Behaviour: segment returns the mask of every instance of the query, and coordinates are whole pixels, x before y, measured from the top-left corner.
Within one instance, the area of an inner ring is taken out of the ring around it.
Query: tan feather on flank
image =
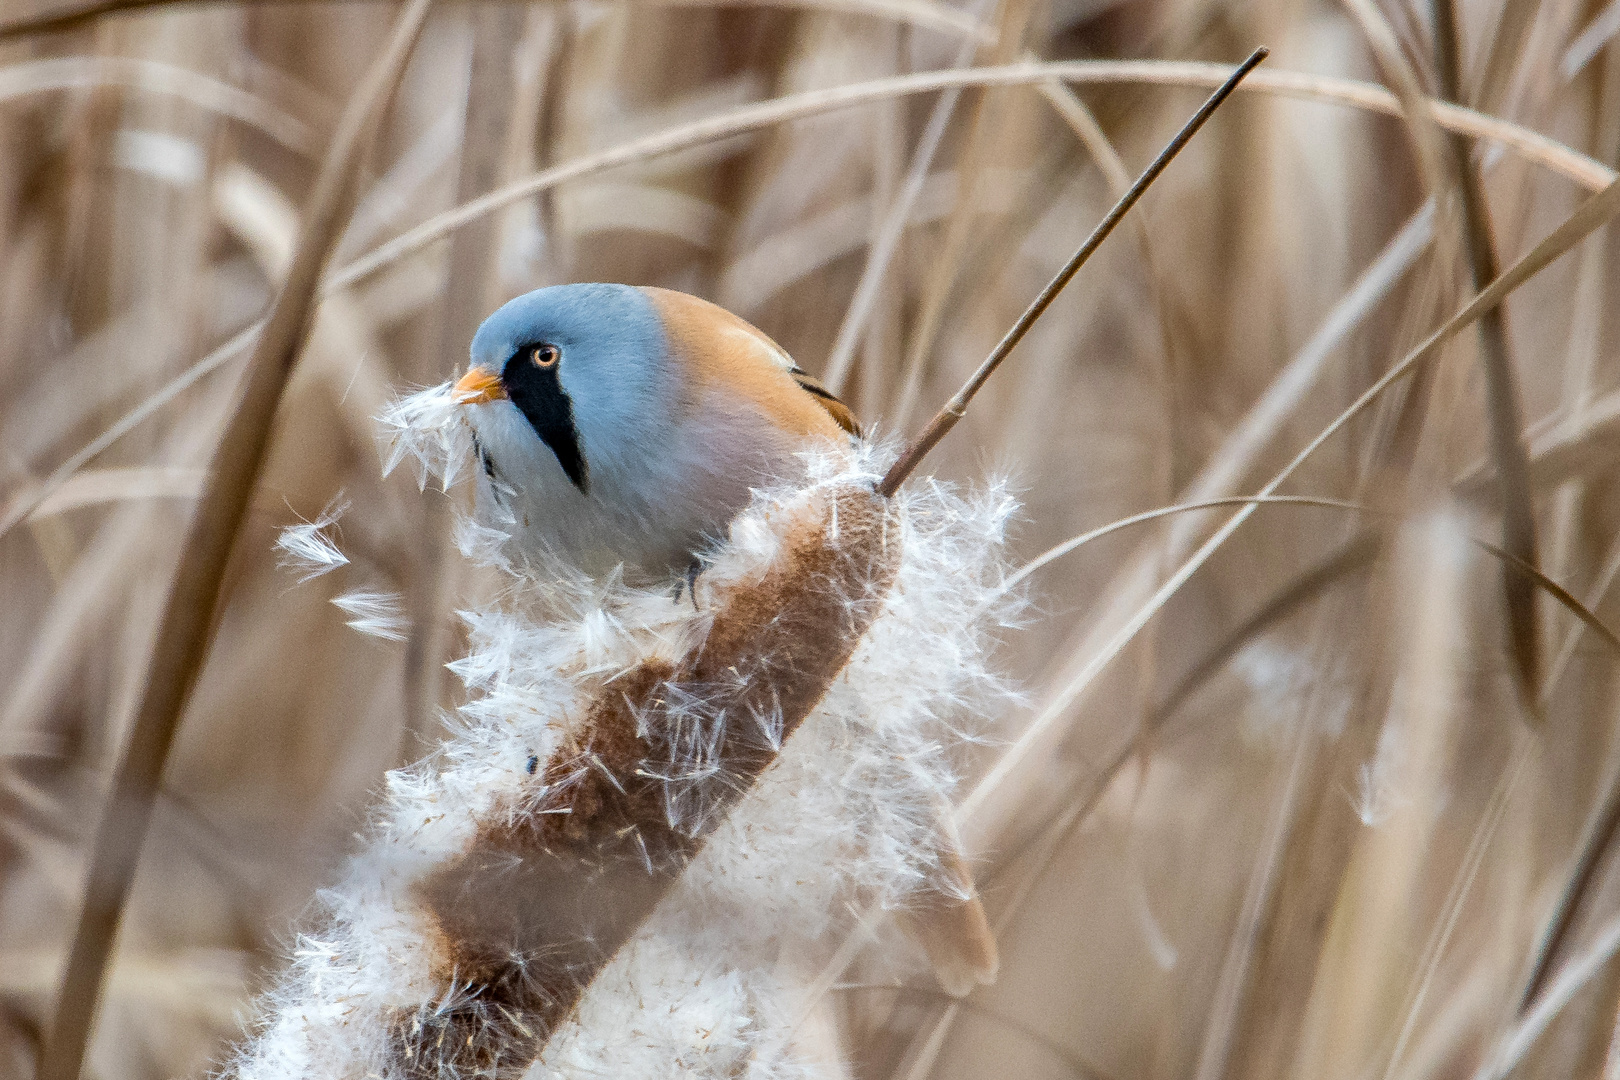
[[[862,430],[851,411],[816,379],[798,367],[784,349],[762,331],[727,310],[695,296],[671,290],[642,287],[659,312],[672,345],[687,362],[694,377],[727,384],[733,390],[753,400],[786,429],[802,435],[818,434],[838,438],[840,431],[859,438]]]

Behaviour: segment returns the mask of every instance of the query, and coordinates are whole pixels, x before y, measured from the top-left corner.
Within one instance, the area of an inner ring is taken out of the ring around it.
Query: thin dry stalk
[[[1597,930],[1588,948],[1569,961],[1514,1025],[1497,1040],[1497,1048],[1473,1075],[1473,1080],[1501,1080],[1511,1074],[1550,1025],[1581,989],[1606,968],[1620,948],[1620,919],[1611,919]]]
[[[1565,79],[1572,79],[1593,59],[1603,51],[1604,46],[1620,32],[1620,3],[1610,1],[1582,30],[1569,45],[1560,62],[1560,71]]]
[[[1461,865],[1454,879],[1439,919],[1427,940],[1417,968],[1417,974],[1404,1006],[1402,1023],[1396,1035],[1383,1076],[1384,1080],[1393,1080],[1406,1059],[1406,1052],[1433,985],[1443,957],[1458,925],[1463,908],[1477,880],[1487,852],[1505,817],[1508,808],[1533,756],[1534,741],[1521,730],[1515,732],[1514,750],[1471,837]]]
[[[1584,607],[1595,612],[1601,605],[1616,577],[1620,575],[1620,536],[1611,543],[1599,573],[1583,600]],[[1581,619],[1570,628],[1549,670],[1543,690],[1544,696],[1549,696],[1573,658],[1587,624]]]
[[[1588,403],[1572,415],[1551,417],[1550,421],[1532,425],[1528,451],[1529,479],[1534,488],[1551,488],[1575,478],[1607,456],[1620,433],[1620,392],[1612,391]],[[1488,497],[1498,486],[1492,461],[1482,458],[1454,480],[1459,494],[1470,497]]]
[[[1593,612],[1563,586],[1548,576],[1541,570],[1504,548],[1483,540],[1475,540],[1481,547],[1504,563],[1509,571],[1525,578],[1532,586],[1544,590],[1573,614],[1620,656],[1620,638]]]
[[[108,56],[69,56],[25,61],[0,67],[0,101],[56,90],[76,90],[111,87],[179,97],[207,110],[236,119],[259,130],[300,155],[314,156],[319,148],[319,138],[311,126],[260,97],[206,75],[176,65],[143,58]]]
[[[969,403],[1083,265],[1175,157],[1252,70],[1264,60],[1270,51],[1260,47],[1235,69],[1178,132],[1090,234],[1068,262],[1035,299],[959,391],[947,402],[917,437],[910,442],[879,485],[879,493],[890,498],[921,461],[964,416]]]
[[[1485,377],[1490,441],[1503,513],[1503,547],[1521,561],[1534,567],[1538,562],[1536,530],[1523,428],[1521,397],[1509,352],[1503,309],[1499,307],[1480,317],[1478,331]],[[1476,293],[1499,274],[1499,267],[1482,180],[1466,137],[1453,133],[1449,138],[1449,163],[1460,202],[1464,245],[1472,286]],[[1523,575],[1504,571],[1502,582],[1516,670],[1525,703],[1533,710],[1540,680],[1540,630],[1533,583]],[[1433,0],[1435,59],[1442,97],[1461,102],[1456,16],[1452,0]]]
[[[146,687],[108,797],[90,861],[81,914],[57,998],[56,1011],[38,1071],[41,1080],[77,1080],[93,1026],[101,986],[175,731],[202,667],[219,603],[225,567],[261,471],[276,405],[306,335],[315,304],[320,272],[352,202],[360,161],[372,141],[424,23],[431,0],[413,0],[401,13],[389,44],[357,87],[327,154],[310,199],[304,236],[252,357],[247,384],[226,431],[184,545],[148,671]]]
[[[1238,919],[1227,947],[1206,1025],[1193,1080],[1221,1080],[1228,1075],[1244,1008],[1252,992],[1254,965],[1270,916],[1274,914],[1291,840],[1307,812],[1307,784],[1320,736],[1312,716],[1307,712],[1290,735],[1293,744],[1284,785],[1267,822],[1260,853],[1248,881]]]
[[[1596,873],[1605,853],[1610,850],[1620,823],[1620,772],[1609,775],[1579,840],[1567,879],[1532,953],[1530,969],[1517,1003],[1521,1019],[1526,1017],[1546,988],[1556,959],[1563,953],[1583,901],[1594,886]],[[1620,637],[1576,597],[1535,567],[1505,549],[1479,540],[1480,545],[1504,563],[1504,570],[1547,592],[1572,613],[1620,658]]]
[[[1119,199],[1128,189],[1132,179],[1123,161],[1091,111],[1066,84],[1055,80],[1040,85],[1040,92],[1081,140],[1102,173],[1113,195]]]
[[[1128,527],[1180,514],[1223,506],[1292,505],[1323,507],[1360,512],[1367,508],[1359,504],[1343,500],[1314,496],[1283,496],[1255,497],[1234,496],[1203,500],[1150,510],[1115,521],[1078,535],[1050,548],[1008,577],[1002,591],[1011,591],[1036,571],[1085,545]]]

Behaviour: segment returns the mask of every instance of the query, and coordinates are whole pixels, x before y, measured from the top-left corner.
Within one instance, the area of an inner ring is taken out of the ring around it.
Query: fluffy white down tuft
[[[595,979],[571,1021],[557,1031],[527,1077],[801,1077],[813,1071],[793,1048],[803,972],[784,958],[822,957],[857,906],[903,907],[939,887],[940,815],[955,789],[960,749],[1008,692],[991,667],[989,653],[1019,601],[991,602],[1004,575],[1002,535],[1016,504],[998,484],[968,495],[924,479],[897,497],[904,552],[893,590],[843,674],[751,792],[717,830],[651,920]],[[449,740],[429,759],[390,774],[367,838],[339,885],[320,894],[320,916],[297,940],[290,967],[264,1000],[256,1034],[229,1068],[244,1080],[303,1080],[420,1075],[410,1064],[390,1059],[389,1018],[453,996],[432,976],[434,939],[412,887],[461,854],[486,816],[503,810],[557,743],[561,726],[614,677],[649,656],[676,657],[700,640],[708,622],[703,607],[733,584],[755,578],[777,553],[784,524],[817,488],[875,478],[883,452],[863,448],[854,459],[814,458],[807,488],[759,491],[699,580],[696,599],[591,580],[517,559],[500,530],[468,521],[460,531],[462,551],[508,576],[503,607],[464,612],[472,651],[451,666],[470,691]],[[395,461],[410,456],[428,474],[450,479],[464,469],[468,443],[446,427],[442,386],[393,407]],[[697,759],[670,765],[701,771],[702,738],[687,741]]]
[[[276,543],[279,567],[297,572],[300,585],[348,564],[348,559],[328,532],[346,512],[350,504],[340,495],[329,503],[313,521],[307,521],[282,529]]]

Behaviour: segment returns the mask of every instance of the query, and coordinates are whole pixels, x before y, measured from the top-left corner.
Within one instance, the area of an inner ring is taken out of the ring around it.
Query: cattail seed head
[[[502,604],[464,612],[472,648],[453,668],[470,690],[449,740],[428,759],[390,774],[368,841],[297,946],[291,967],[266,1002],[259,1032],[230,1068],[242,1080],[349,1076],[421,1077],[621,1075],[780,1076],[794,1073],[792,984],[780,959],[823,951],[857,905],[920,910],[961,900],[962,874],[940,822],[961,766],[960,747],[1007,692],[989,664],[995,618],[973,618],[1004,577],[999,545],[1014,503],[998,487],[967,497],[928,481],[886,501],[873,493],[878,453],[867,448],[855,460],[810,458],[804,485],[760,492],[710,559],[692,599],[581,576],[512,555],[495,522],[462,526],[463,547],[500,571],[510,584]],[[406,419],[401,429],[425,476],[454,477],[461,443],[440,429],[417,433]],[[433,409],[403,405],[396,417],[433,417]],[[1014,597],[988,610],[1008,616]]]

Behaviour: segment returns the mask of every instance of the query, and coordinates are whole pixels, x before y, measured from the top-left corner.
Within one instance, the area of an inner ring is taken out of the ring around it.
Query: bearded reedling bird
[[[816,447],[848,452],[862,432],[850,411],[762,331],[714,304],[680,292],[615,284],[572,284],[539,289],[506,303],[484,322],[471,341],[471,369],[455,385],[488,483],[480,490],[512,515],[521,547],[549,552],[589,574],[600,575],[622,566],[630,580],[672,582],[692,573],[700,553],[723,535],[756,486],[802,475],[802,452]],[[993,979],[997,965],[996,944],[942,808],[942,865],[954,895],[929,897],[903,924],[924,947],[945,989],[959,995]]]
[[[471,341],[472,367],[454,388],[465,405],[491,496],[515,517],[520,545],[547,550],[589,574],[600,575],[622,564],[631,580],[673,579],[691,568],[698,553],[725,534],[729,522],[749,501],[751,488],[802,474],[801,452],[815,447],[848,449],[860,432],[851,412],[762,332],[723,309],[684,293],[614,284],[576,284],[544,288],[509,301],[486,320]]]

